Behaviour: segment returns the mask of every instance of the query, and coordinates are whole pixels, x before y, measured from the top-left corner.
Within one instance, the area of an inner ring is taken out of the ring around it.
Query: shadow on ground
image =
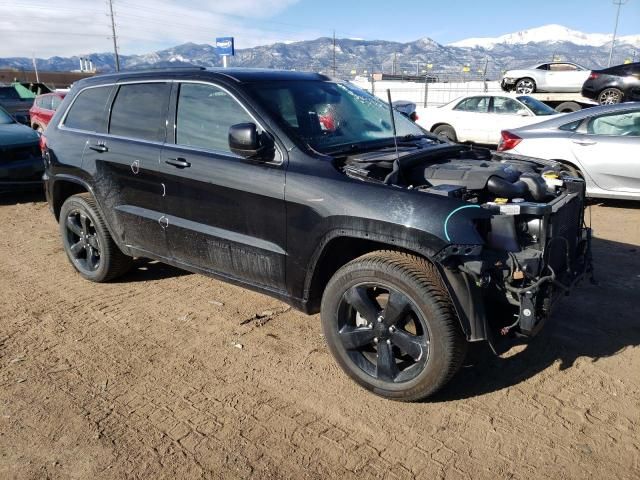
[[[513,355],[496,357],[485,343],[475,345],[471,348],[465,365],[447,387],[430,401],[453,400],[476,396],[510,387],[534,376],[559,360],[560,370],[571,368],[578,358],[587,358],[594,362],[614,355],[627,348],[640,345],[640,262],[640,246],[595,238],[593,244],[595,274],[599,285],[593,285],[586,281],[582,283],[567,297],[560,299],[553,314],[539,335],[528,342],[523,350]]]
[[[23,203],[32,203],[45,202],[45,195],[42,187],[19,191],[2,191],[0,186],[0,206],[5,205],[13,205]]]

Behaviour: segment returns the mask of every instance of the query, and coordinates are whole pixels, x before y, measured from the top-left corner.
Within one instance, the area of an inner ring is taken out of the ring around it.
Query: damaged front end
[[[585,197],[584,180],[568,176],[559,163],[452,145],[437,145],[430,148],[417,148],[392,162],[387,152],[349,156],[341,167],[346,175],[366,181],[376,181],[427,194],[447,197],[456,201],[453,208],[443,219],[441,236],[448,244],[435,255],[456,307],[464,331],[470,341],[489,340],[494,348],[499,337],[535,336],[549,316],[554,302],[561,294],[568,293],[579,280],[592,274],[591,253],[591,230],[584,223]],[[463,242],[471,238],[470,228],[479,234],[485,244]]]
[[[461,255],[467,246],[450,245],[439,254],[437,259],[444,267],[444,274],[458,301],[458,311],[468,325],[470,340],[488,339],[495,347],[496,336],[533,336],[541,329],[551,312],[552,306],[561,294],[567,294],[583,277],[593,275],[591,256],[591,229],[584,223],[585,185],[583,180],[563,175],[561,171],[547,167],[540,176],[546,183],[547,196],[534,200],[530,194],[528,199],[499,197],[480,205],[484,212],[489,212],[491,217],[476,220],[476,226],[486,242],[480,252],[473,255]],[[463,304],[466,297],[473,297],[473,306]]]

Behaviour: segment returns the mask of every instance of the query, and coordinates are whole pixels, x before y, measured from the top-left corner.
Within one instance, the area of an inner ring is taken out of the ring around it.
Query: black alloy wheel
[[[405,294],[389,286],[380,284],[361,284],[352,287],[344,293],[338,311],[338,337],[351,360],[361,369],[373,378],[387,382],[399,383],[413,379],[420,373],[428,360],[430,339],[427,325],[421,314]]]
[[[113,279],[123,274],[129,270],[132,264],[132,258],[124,254],[117,246],[112,238],[94,198],[86,193],[74,195],[66,199],[60,210],[59,217],[59,226],[64,249],[73,266],[84,278],[96,282],[105,282]]]
[[[94,224],[87,214],[75,208],[67,213],[65,222],[66,230],[66,242],[69,245],[68,250],[71,254],[72,260],[77,269],[86,274],[92,274],[99,268],[101,259],[101,248]]]

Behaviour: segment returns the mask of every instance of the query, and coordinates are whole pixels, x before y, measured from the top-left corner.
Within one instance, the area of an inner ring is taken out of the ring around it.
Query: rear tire
[[[435,267],[423,259],[403,253],[390,251],[377,251],[358,258],[339,269],[328,283],[322,299],[321,314],[323,331],[330,351],[343,371],[360,385],[380,396],[401,401],[417,401],[434,394],[452,378],[462,364],[466,353],[467,345],[450,297]]]
[[[582,106],[576,102],[563,102],[556,106],[555,110],[558,112],[563,113],[569,113],[581,110]]]
[[[88,280],[95,282],[106,282],[124,274],[131,268],[132,258],[124,254],[114,242],[98,209],[95,199],[88,192],[71,196],[62,205],[59,217],[59,226],[64,249],[70,261],[79,274]]]
[[[453,142],[457,142],[457,135],[454,128],[449,125],[440,125],[433,130],[434,134],[445,138]]]
[[[601,92],[598,96],[598,103],[601,105],[607,105],[618,104],[622,102],[623,98],[623,92],[616,88],[607,88]]]
[[[517,81],[515,86],[515,90],[517,94],[526,95],[535,93],[536,89],[536,84],[534,80],[530,78],[522,78]]]

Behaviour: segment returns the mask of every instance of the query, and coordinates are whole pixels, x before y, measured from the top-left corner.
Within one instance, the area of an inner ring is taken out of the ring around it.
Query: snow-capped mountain
[[[337,75],[345,77],[375,71],[414,74],[429,65],[430,72],[445,80],[460,78],[463,71],[470,73],[465,78],[482,75],[487,64],[487,78],[498,78],[504,70],[519,68],[554,59],[577,62],[591,68],[601,68],[607,66],[610,42],[609,35],[581,33],[558,25],[549,25],[489,39],[468,39],[448,45],[443,45],[427,37],[406,43],[382,40],[336,39],[335,57]],[[278,43],[236,50],[236,56],[230,60],[230,66],[260,68],[294,69],[333,73],[333,38],[322,37],[314,40]],[[221,61],[212,45],[206,44],[185,43],[171,48],[141,55],[121,55],[120,60],[124,69],[155,68],[192,65],[210,67],[221,66]],[[617,38],[613,60],[614,64],[636,58],[640,44],[640,34]],[[67,71],[78,69],[79,57],[52,57],[47,59],[36,59],[39,70]],[[115,61],[112,53],[98,53],[84,56],[90,58],[99,72],[113,71]],[[32,59],[23,57],[0,58],[0,68],[10,68],[18,70],[32,70]]]
[[[585,33],[570,29],[564,26],[556,24],[548,25],[507,34],[493,38],[488,37],[476,38],[469,38],[449,44],[451,46],[465,48],[479,48],[490,49],[499,44],[514,45],[521,45],[531,43],[555,43],[566,42],[581,46],[587,46],[598,47],[610,44],[612,38],[612,34],[590,33]],[[629,36],[621,36],[616,39],[616,44],[628,44],[640,49],[640,35],[631,35]]]

